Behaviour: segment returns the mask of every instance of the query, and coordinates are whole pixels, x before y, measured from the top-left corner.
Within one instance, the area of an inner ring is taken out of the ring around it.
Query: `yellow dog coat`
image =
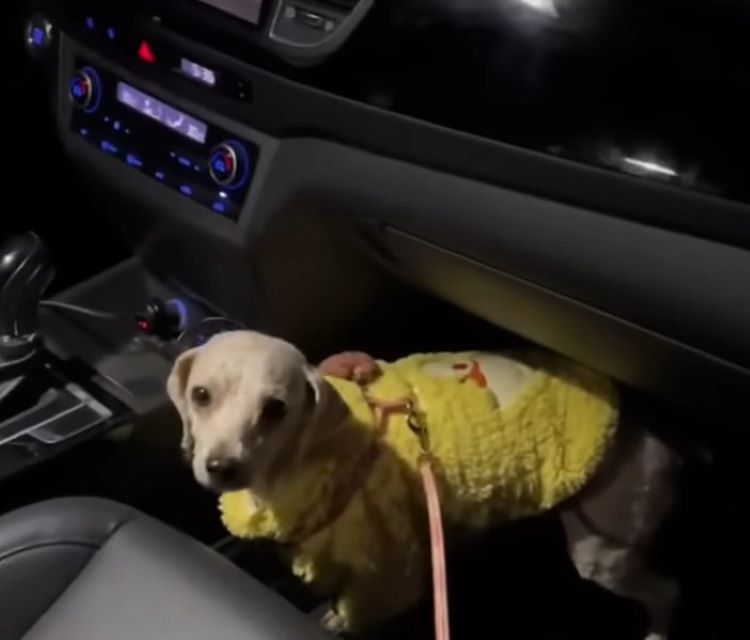
[[[429,560],[425,506],[417,466],[421,446],[402,413],[389,416],[386,433],[378,433],[379,420],[368,398],[383,400],[411,399],[428,431],[431,450],[437,460],[444,520],[448,531],[480,529],[545,511],[578,492],[594,474],[614,435],[617,418],[617,389],[606,379],[575,363],[543,354],[529,354],[512,360],[497,354],[472,352],[452,354],[415,355],[390,364],[380,363],[381,375],[366,391],[350,381],[328,378],[351,412],[341,438],[323,447],[303,469],[294,472],[264,505],[245,491],[224,494],[220,500],[224,524],[233,535],[244,538],[271,538],[290,545],[294,573],[325,594],[339,597],[334,608],[347,629],[356,630],[400,613],[420,599],[429,583]],[[507,405],[500,401],[508,387],[516,387]]]

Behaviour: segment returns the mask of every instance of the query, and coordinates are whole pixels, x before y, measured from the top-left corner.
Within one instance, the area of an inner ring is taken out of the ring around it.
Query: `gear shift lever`
[[[36,234],[30,232],[15,237],[0,245],[0,365],[3,360],[10,361],[21,359],[33,353],[37,347],[38,331],[38,309],[41,298],[54,276],[54,270],[49,260],[47,249],[42,241]]]

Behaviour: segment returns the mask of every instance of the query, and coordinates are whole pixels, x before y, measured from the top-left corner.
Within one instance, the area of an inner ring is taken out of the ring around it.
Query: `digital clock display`
[[[217,75],[215,71],[207,67],[201,65],[186,58],[181,58],[181,69],[182,73],[191,79],[211,87],[215,87],[217,80]]]

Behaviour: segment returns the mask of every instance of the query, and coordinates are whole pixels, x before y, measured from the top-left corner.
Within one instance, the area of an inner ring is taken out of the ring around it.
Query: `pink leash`
[[[450,640],[449,609],[445,541],[438,484],[435,472],[434,459],[430,452],[429,435],[426,428],[420,424],[412,400],[387,401],[377,400],[367,396],[369,406],[380,410],[379,427],[382,436],[386,433],[389,416],[393,413],[405,411],[408,415],[408,424],[410,428],[419,439],[422,451],[418,462],[427,504],[431,545],[431,558],[433,581],[433,597],[436,640]]]
[[[420,461],[419,466],[427,502],[430,530],[433,583],[434,612],[436,640],[450,640],[449,611],[445,543],[439,493],[433,465],[429,455],[423,454]]]

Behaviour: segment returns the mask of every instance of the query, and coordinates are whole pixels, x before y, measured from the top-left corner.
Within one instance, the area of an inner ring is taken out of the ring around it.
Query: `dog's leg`
[[[612,585],[612,591],[624,597],[628,597],[642,603],[650,616],[650,629],[646,640],[666,640],[667,638],[675,606],[679,598],[679,588],[676,582],[646,570],[642,564],[640,571],[631,572],[628,580]]]
[[[403,613],[418,602],[424,593],[424,581],[421,572],[404,573],[402,565],[399,572],[386,562],[374,569],[372,573],[365,571],[356,574],[350,573],[347,578],[340,586],[330,608],[325,614],[322,621],[323,626],[332,633],[357,632],[374,628],[382,623]]]
[[[560,512],[566,532],[570,555],[580,575],[619,595],[640,601],[646,608],[651,620],[649,640],[666,638],[673,609],[678,597],[678,584],[657,575],[649,569],[646,559],[656,533],[672,506],[674,489],[675,456],[662,442],[643,431],[631,430],[618,442],[613,455],[605,464],[600,474],[580,496]]]
[[[370,627],[377,622],[389,617],[388,607],[382,600],[380,592],[376,589],[374,581],[352,577],[342,587],[338,594],[324,614],[321,620],[321,626],[332,634],[339,635],[346,632],[357,632]]]
[[[327,608],[321,618],[320,624],[325,630],[334,635],[338,635],[342,634],[348,630],[348,626],[346,620],[340,615],[337,612],[333,605]]]
[[[631,547],[621,545],[608,538],[593,534],[587,528],[586,523],[579,520],[573,512],[565,512],[562,519],[571,544],[569,546],[570,556],[580,576],[595,583],[617,595],[639,601],[645,608],[650,620],[648,640],[666,640],[674,608],[680,592],[677,583],[650,571],[639,550]]]

